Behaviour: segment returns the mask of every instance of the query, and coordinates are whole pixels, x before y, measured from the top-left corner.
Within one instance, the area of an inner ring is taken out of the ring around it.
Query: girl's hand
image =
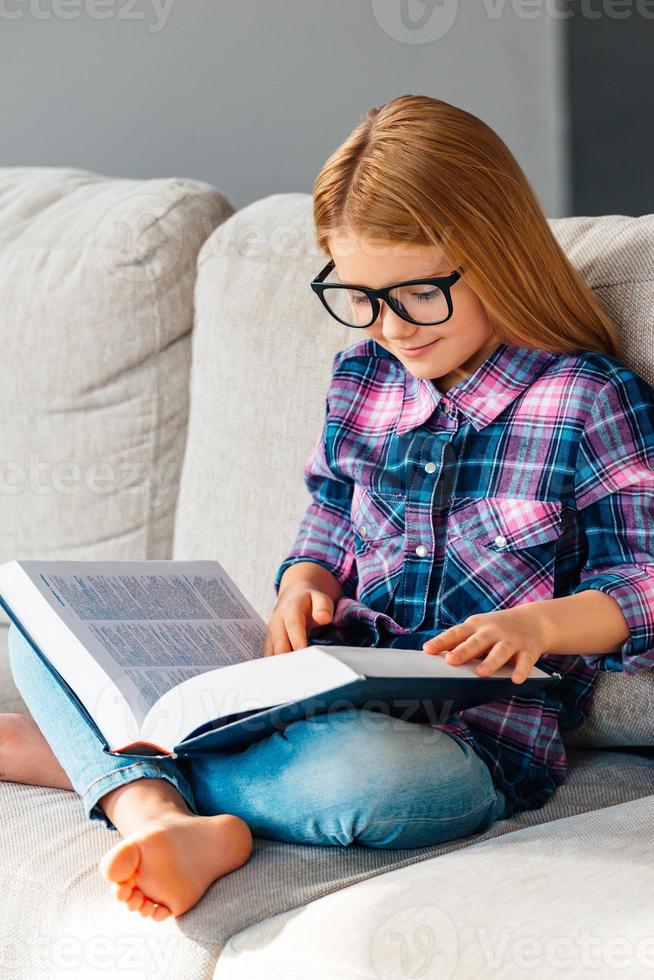
[[[476,657],[483,659],[476,669],[478,676],[489,676],[500,666],[513,660],[515,665],[511,678],[514,683],[522,683],[535,663],[547,651],[548,639],[545,619],[537,610],[539,603],[535,602],[508,609],[470,616],[463,623],[453,626],[423,644],[423,650],[430,654],[445,653],[447,662],[453,665],[463,663]]]
[[[326,625],[332,620],[334,609],[333,600],[326,594],[301,582],[296,582],[287,586],[280,595],[268,623],[263,652],[265,657],[308,647],[308,632],[312,627]]]

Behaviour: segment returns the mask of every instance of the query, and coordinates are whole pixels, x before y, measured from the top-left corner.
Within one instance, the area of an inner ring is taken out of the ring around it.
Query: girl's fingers
[[[293,619],[284,621],[288,637],[291,644],[291,650],[304,649],[307,645],[307,633],[306,624],[303,619],[294,617]]]
[[[531,668],[537,659],[527,651],[519,651],[516,656],[516,661],[515,668],[512,675],[512,680],[516,683],[522,683],[530,673]]]
[[[334,604],[330,597],[318,590],[308,590],[288,598],[291,600],[276,611],[270,619],[263,647],[263,656],[271,656],[306,648],[308,644],[308,631],[310,626],[320,626],[328,624],[333,617]]]
[[[317,590],[309,590],[308,594],[304,597],[305,601],[290,614],[285,617],[285,626],[293,650],[303,649],[308,646],[308,631],[311,625],[320,626],[327,624],[331,620],[333,613],[333,602],[327,595]]]
[[[429,653],[442,653],[453,650],[457,645],[465,640],[471,634],[462,624],[458,624],[443,631],[437,636],[425,641],[422,648]]]
[[[485,653],[490,649],[488,641],[483,639],[477,634],[475,634],[456,645],[451,644],[448,648],[450,652],[446,653],[446,659],[448,663],[457,664],[465,662],[475,657],[479,657]]]
[[[270,636],[269,648],[270,652],[266,655],[270,656],[293,650],[292,645],[284,624],[284,621],[280,619],[269,627],[269,638]]]
[[[324,625],[332,620],[334,608],[334,603],[326,594],[316,590],[311,590],[311,614],[316,625]]]
[[[493,673],[499,667],[508,661],[515,653],[515,648],[507,641],[500,641],[495,643],[488,654],[477,668],[477,673],[486,676]]]
[[[274,655],[278,655],[284,653],[293,651],[293,644],[286,628],[286,624],[285,622],[283,628],[279,631],[278,638],[275,643],[274,651]]]

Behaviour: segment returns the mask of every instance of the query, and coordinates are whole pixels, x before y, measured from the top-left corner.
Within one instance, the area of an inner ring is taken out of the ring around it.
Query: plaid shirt
[[[566,778],[566,755],[559,729],[579,725],[587,714],[598,669],[634,672],[654,667],[654,388],[612,356],[594,352],[564,354],[500,344],[474,372],[442,395],[429,379],[417,379],[373,338],[366,338],[335,354],[322,431],[303,472],[311,498],[293,545],[273,580],[276,594],[285,568],[301,559],[327,567],[344,588],[330,624],[312,629],[309,642],[421,649],[423,641],[475,614],[598,588],[616,598],[631,632],[618,654],[539,657],[537,667],[562,679],[542,693],[506,698],[454,713],[434,725],[461,737],[487,762],[493,778],[518,809],[539,809]]]

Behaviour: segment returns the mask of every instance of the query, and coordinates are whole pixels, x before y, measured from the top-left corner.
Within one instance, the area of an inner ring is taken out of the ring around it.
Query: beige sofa
[[[320,426],[332,355],[352,341],[351,333],[328,320],[307,286],[323,260],[315,248],[309,194],[274,194],[235,213],[224,192],[192,180],[120,180],[77,170],[25,168],[0,170],[0,322],[2,331],[0,561],[16,558],[218,558],[265,619],[274,605],[272,578],[292,539],[307,501],[301,471]],[[570,777],[543,808],[500,821],[486,832],[433,848],[394,851],[303,846],[256,839],[253,856],[243,868],[220,880],[186,916],[156,924],[114,900],[96,865],[118,834],[86,819],[76,793],[0,781],[0,977],[41,978],[285,978],[515,977],[576,977],[651,976],[654,970],[651,868],[654,863],[654,675],[601,672],[590,719],[567,734]],[[624,332],[630,366],[654,381],[654,216],[552,219],[555,234]],[[6,622],[0,664],[0,711],[26,711],[11,679],[5,653]]]

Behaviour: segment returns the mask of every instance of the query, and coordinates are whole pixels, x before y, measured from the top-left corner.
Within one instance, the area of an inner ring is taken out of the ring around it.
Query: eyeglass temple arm
[[[317,283],[322,283],[328,274],[335,266],[334,260],[331,258],[318,275],[313,281]],[[457,267],[454,271],[458,273],[460,277],[465,270],[465,265],[463,264]]]
[[[315,282],[322,283],[331,270],[335,267],[334,259],[330,259],[326,265],[316,277]]]

